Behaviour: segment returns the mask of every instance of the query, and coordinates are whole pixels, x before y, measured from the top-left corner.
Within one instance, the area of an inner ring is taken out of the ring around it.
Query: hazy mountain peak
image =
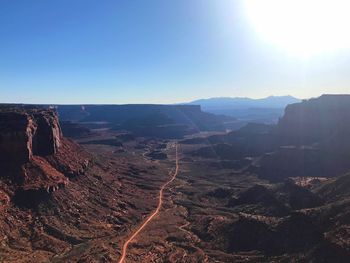
[[[187,104],[200,105],[203,110],[211,113],[232,116],[242,120],[266,123],[274,123],[282,116],[284,109],[287,105],[297,103],[302,100],[289,95],[282,96],[278,96],[270,95],[270,96],[262,98],[255,99],[246,97],[216,97],[196,100]]]
[[[216,97],[194,100],[188,104],[198,104],[204,107],[208,106],[210,104],[212,105],[224,103],[230,103],[233,108],[236,107],[240,108],[245,107],[249,108],[254,107],[265,106],[263,107],[277,108],[284,107],[289,104],[299,102],[302,100],[289,95],[283,96],[278,96],[270,95],[270,96],[263,98],[256,99],[247,97]],[[266,103],[270,103],[274,100],[275,104],[267,105],[260,105]],[[244,105],[237,105],[243,102],[247,103]]]

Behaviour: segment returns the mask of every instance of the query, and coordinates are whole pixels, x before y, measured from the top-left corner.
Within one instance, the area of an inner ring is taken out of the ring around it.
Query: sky
[[[350,93],[350,55],[348,41],[339,37],[344,35],[339,25],[349,21],[336,21],[340,8],[336,9],[327,22],[323,13],[318,14],[326,23],[321,26],[307,23],[314,17],[309,8],[302,16],[292,13],[303,10],[301,2],[293,9],[279,10],[274,2],[261,8],[256,5],[247,7],[246,0],[53,0],[0,0],[0,102],[12,103],[109,104],[136,103],[177,103],[212,97],[246,97],[259,98],[271,95],[290,95],[301,98],[316,97],[325,93]],[[322,12],[330,12],[330,6],[325,5]],[[324,0],[331,5],[332,1]]]

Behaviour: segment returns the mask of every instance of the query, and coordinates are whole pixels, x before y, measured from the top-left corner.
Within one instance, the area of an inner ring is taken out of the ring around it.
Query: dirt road
[[[127,254],[127,250],[129,245],[138,234],[150,223],[159,212],[162,206],[163,202],[163,193],[165,189],[169,184],[173,182],[178,174],[179,168],[178,147],[177,143],[176,145],[175,143],[176,159],[176,164],[175,171],[171,178],[164,184],[162,186],[160,189],[159,194],[159,198],[158,205],[155,211],[151,214],[148,217],[133,233],[125,242],[122,248],[122,251],[121,256],[119,260],[119,263],[123,263],[125,259]]]

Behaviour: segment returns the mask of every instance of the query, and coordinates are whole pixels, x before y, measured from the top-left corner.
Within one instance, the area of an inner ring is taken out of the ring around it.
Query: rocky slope
[[[152,143],[142,142],[146,149],[135,148],[139,141],[134,141],[132,136],[125,134],[114,135],[129,149],[119,153],[116,146],[96,144],[84,144],[84,148],[76,143],[63,137],[56,113],[51,110],[5,107],[0,107],[0,153],[1,157],[0,172],[0,262],[116,262],[123,242],[131,232],[156,205],[156,197],[159,187],[168,177],[169,170],[174,166],[172,162],[152,162],[146,153],[164,149],[168,145],[157,143],[158,147]],[[85,138],[98,141],[97,137]]]
[[[56,112],[51,110],[47,110],[33,109],[27,110],[15,108],[8,108],[0,110],[0,167],[2,172],[0,179],[9,198],[21,206],[33,207],[52,192],[63,187],[69,183],[69,178],[75,175],[82,174],[89,164],[89,155],[73,142],[63,137]]]

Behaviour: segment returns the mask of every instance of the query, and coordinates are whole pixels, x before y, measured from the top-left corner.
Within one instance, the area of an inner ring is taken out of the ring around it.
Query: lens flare
[[[322,53],[333,52],[342,49],[346,49],[350,48],[350,36],[349,32],[350,18],[349,14],[350,8],[350,1],[344,0],[245,0],[244,5],[247,17],[263,40],[271,44],[284,49],[289,53],[304,56],[310,56]]]

